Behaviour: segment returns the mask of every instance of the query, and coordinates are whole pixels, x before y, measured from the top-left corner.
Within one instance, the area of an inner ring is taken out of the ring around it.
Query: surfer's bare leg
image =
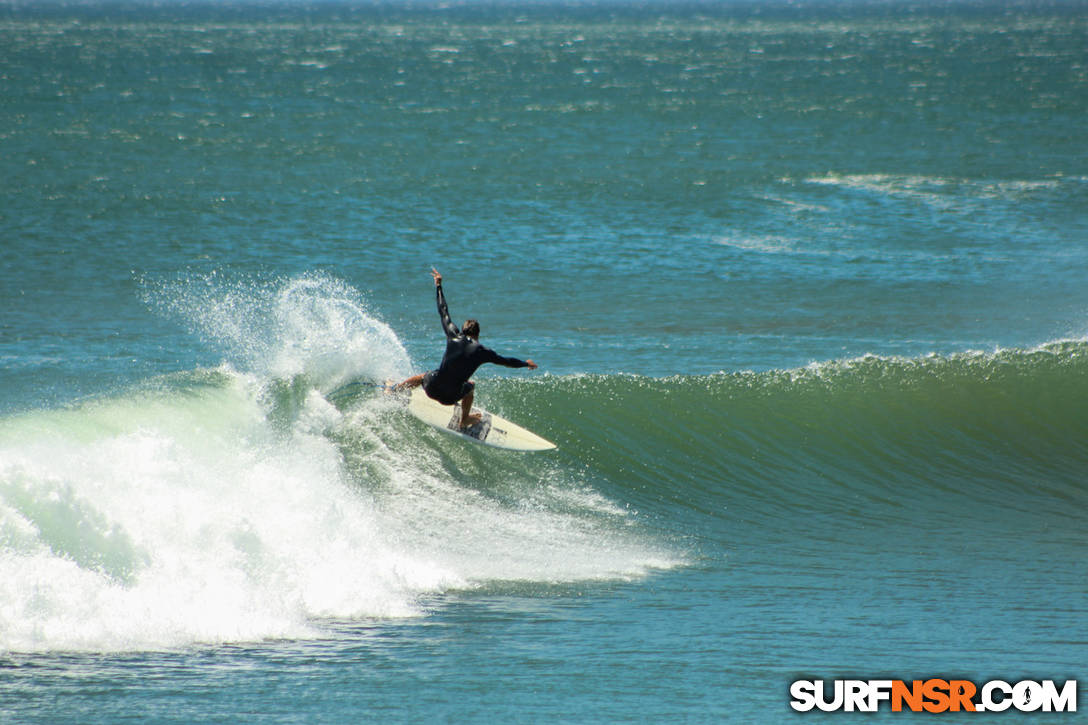
[[[481,421],[482,417],[480,414],[471,412],[474,398],[474,390],[469,390],[469,392],[462,398],[460,402],[462,414],[460,428],[466,428]]]
[[[411,389],[417,387],[422,384],[425,374],[420,374],[411,377],[393,387],[394,391],[399,391],[407,389]]]

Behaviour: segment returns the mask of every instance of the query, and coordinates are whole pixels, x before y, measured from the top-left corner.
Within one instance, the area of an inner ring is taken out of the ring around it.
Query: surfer
[[[440,366],[435,370],[410,377],[393,388],[397,390],[410,389],[421,385],[429,397],[444,405],[453,405],[460,401],[462,410],[461,427],[466,428],[480,421],[480,415],[471,413],[475,384],[470,378],[480,365],[490,363],[516,368],[527,367],[534,370],[538,367],[533,361],[501,356],[479,343],[480,324],[474,319],[466,320],[459,331],[451,321],[442,289],[442,275],[433,267],[431,271],[435,284],[438,309],[447,340],[446,347]]]

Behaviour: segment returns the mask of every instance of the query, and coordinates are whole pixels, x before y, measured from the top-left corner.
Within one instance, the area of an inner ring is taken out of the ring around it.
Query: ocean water
[[[0,721],[17,723],[218,722],[778,722],[807,717],[789,708],[792,680],[850,678],[1078,679],[1085,703],[1088,613],[1088,6],[1081,2],[817,2],[625,3],[0,3]],[[518,455],[463,443],[416,423],[391,399],[347,383],[400,378],[436,366],[443,349],[429,269],[441,269],[454,319],[479,318],[485,344],[540,364],[540,370],[480,369],[477,400],[559,444],[551,454]],[[1005,714],[1006,721],[1074,722],[1083,714]]]

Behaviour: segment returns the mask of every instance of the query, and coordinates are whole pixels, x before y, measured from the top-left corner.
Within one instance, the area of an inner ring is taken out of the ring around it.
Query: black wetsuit
[[[504,357],[462,333],[451,321],[440,282],[436,287],[437,304],[447,342],[445,353],[438,369],[425,374],[422,385],[428,396],[446,405],[452,405],[472,391],[474,386],[469,379],[482,364],[491,363],[515,368],[528,367],[528,362],[519,359]]]

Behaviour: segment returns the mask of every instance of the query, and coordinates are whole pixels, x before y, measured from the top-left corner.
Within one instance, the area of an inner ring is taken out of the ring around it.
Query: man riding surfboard
[[[501,356],[479,343],[480,328],[476,320],[468,319],[459,330],[451,321],[442,289],[442,275],[433,267],[431,271],[435,283],[437,304],[446,340],[446,347],[440,366],[434,370],[410,377],[403,382],[395,386],[396,390],[410,389],[421,385],[429,397],[444,405],[453,405],[461,401],[462,414],[460,424],[463,429],[480,421],[480,415],[471,413],[475,384],[469,379],[481,364],[490,363],[516,368],[527,367],[535,370],[538,366],[531,360],[523,360]]]

